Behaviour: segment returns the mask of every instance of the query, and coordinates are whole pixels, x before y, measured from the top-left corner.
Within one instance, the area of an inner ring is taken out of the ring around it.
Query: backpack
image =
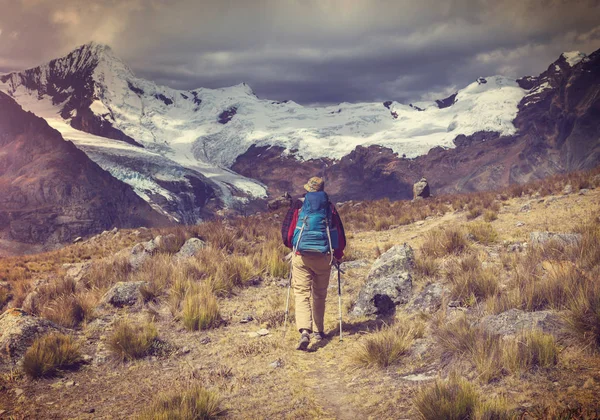
[[[332,211],[328,196],[323,190],[318,192],[310,192],[306,194],[303,204],[299,212],[298,219],[294,232],[292,243],[295,251],[306,252],[332,253],[338,246],[338,232],[336,228],[332,226]]]

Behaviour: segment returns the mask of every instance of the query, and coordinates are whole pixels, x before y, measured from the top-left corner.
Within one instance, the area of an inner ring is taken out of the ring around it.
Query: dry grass
[[[474,386],[464,379],[460,378],[456,375],[452,375],[448,380],[436,380],[433,385],[424,387],[418,392],[414,399],[414,404],[420,418],[426,420],[445,420],[452,419],[456,420],[473,418],[477,405],[479,401],[479,397]]]
[[[218,326],[221,321],[217,300],[212,290],[209,285],[204,284],[198,287],[190,286],[187,290],[187,294],[184,299],[182,315],[181,316],[183,324],[188,330],[193,331],[208,329]]]
[[[498,219],[498,215],[496,211],[492,210],[486,210],[484,213],[484,221],[489,223],[494,221]]]
[[[216,418],[225,413],[221,406],[221,398],[215,393],[207,390],[202,386],[198,384],[194,384],[185,389],[175,390],[168,393],[159,394],[155,399],[150,408],[146,410],[138,417],[140,420],[151,419],[198,419],[207,420]]]
[[[558,349],[554,337],[537,330],[526,331],[513,340],[508,340],[502,344],[502,364],[505,369],[514,374],[519,374],[535,368],[549,368],[555,366],[558,362]]]
[[[491,225],[492,224],[481,222],[467,224],[467,227],[466,227],[468,234],[472,235],[475,241],[484,245],[490,245],[497,242],[498,238],[498,234]]]
[[[450,255],[459,255],[466,251],[469,247],[469,245],[462,230],[454,227],[445,228],[429,231],[425,234],[424,241],[421,248],[421,253],[425,256],[432,258],[438,258]]]
[[[353,354],[353,358],[356,364],[366,366],[375,366],[383,368],[399,362],[408,352],[415,338],[422,336],[423,332],[423,324],[412,322],[400,322],[392,326],[384,327],[377,331],[368,335],[360,342],[357,351]]]
[[[115,358],[121,361],[125,361],[132,360],[144,357],[148,355],[158,335],[155,324],[149,322],[141,325],[135,325],[126,320],[121,320],[115,324],[113,332],[108,340],[108,347]]]
[[[55,333],[51,333],[36,339],[32,345],[25,354],[22,367],[26,374],[33,378],[37,378],[55,375],[59,370],[72,368],[81,363],[81,355],[79,346],[72,337],[63,334]]]
[[[499,274],[494,268],[483,268],[479,258],[471,253],[457,262],[450,263],[446,274],[452,285],[452,290],[451,295],[453,299],[465,302],[472,299],[481,300],[497,295],[499,289],[498,280]]]

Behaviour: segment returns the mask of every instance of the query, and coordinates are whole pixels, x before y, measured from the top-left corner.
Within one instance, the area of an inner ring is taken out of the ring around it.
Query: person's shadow
[[[393,314],[391,317],[371,319],[365,321],[355,322],[342,322],[343,337],[354,335],[359,333],[378,330],[381,326],[393,324]],[[339,327],[329,331],[324,335],[323,339],[311,345],[307,351],[310,352],[315,352],[325,347],[333,340],[339,340]]]

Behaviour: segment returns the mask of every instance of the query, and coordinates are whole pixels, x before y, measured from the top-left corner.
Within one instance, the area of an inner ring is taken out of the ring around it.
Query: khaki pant
[[[328,288],[331,268],[330,263],[331,259],[329,255],[317,253],[306,253],[303,255],[293,255],[292,260],[292,282],[294,290],[295,300],[295,308],[296,322],[298,330],[304,329],[316,332],[324,332],[324,318],[325,304]],[[312,298],[312,308],[311,305],[311,296]]]

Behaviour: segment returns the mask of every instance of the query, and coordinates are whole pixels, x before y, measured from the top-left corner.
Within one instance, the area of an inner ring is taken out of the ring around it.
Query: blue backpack
[[[293,245],[295,251],[304,252],[317,252],[325,254],[334,251],[338,246],[338,232],[336,228],[332,226],[332,211],[328,196],[324,191],[310,192],[306,194],[303,204],[299,212],[298,218],[293,237]]]

